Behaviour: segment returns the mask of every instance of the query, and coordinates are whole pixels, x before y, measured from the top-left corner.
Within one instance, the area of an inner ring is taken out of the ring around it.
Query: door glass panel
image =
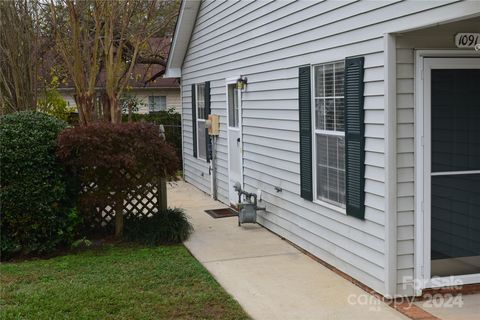
[[[229,122],[229,126],[237,128],[239,125],[239,120],[238,95],[238,91],[235,87],[235,84],[232,84],[228,85],[228,102]]]
[[[431,191],[432,201],[431,235],[432,239],[431,248],[431,276],[444,276],[480,273],[480,173],[470,175],[456,175],[432,176],[432,186]]]
[[[478,95],[480,88],[480,69],[441,69],[432,71],[432,95],[431,99],[432,129],[432,172],[476,170],[480,170],[480,99]]]
[[[432,159],[431,166],[432,170],[431,185],[431,276],[447,276],[480,273],[480,174],[472,170],[480,170],[480,99],[478,99],[478,81],[480,77],[480,69],[440,69],[431,71],[431,117]]]

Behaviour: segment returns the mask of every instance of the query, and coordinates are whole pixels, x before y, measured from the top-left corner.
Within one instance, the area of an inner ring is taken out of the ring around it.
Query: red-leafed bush
[[[67,171],[79,187],[79,203],[80,211],[95,214],[92,209],[103,205],[109,205],[115,209],[115,232],[117,236],[121,236],[123,231],[123,213],[124,201],[132,191],[154,184],[162,178],[167,178],[175,175],[179,162],[174,149],[160,137],[158,127],[153,124],[142,122],[116,124],[106,123],[99,123],[84,127],[77,127],[64,130],[57,139],[57,156],[63,163]]]

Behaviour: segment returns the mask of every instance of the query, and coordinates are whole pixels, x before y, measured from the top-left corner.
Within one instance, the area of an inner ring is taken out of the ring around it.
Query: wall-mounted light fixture
[[[237,79],[236,86],[238,90],[239,88],[242,92],[246,90],[248,81],[247,77],[243,77],[241,76]]]

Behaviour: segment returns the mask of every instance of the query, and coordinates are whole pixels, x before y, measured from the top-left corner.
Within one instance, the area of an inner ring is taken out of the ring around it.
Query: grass
[[[45,260],[37,260],[0,264],[1,289],[0,294],[0,319],[194,319],[247,319],[248,317],[235,300],[227,294],[199,262],[193,258],[183,245],[152,247],[121,245],[86,251]]]

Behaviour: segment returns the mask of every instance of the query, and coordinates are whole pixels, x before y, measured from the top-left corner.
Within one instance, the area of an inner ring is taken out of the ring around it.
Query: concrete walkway
[[[424,301],[414,302],[417,306],[432,314],[442,320],[478,320],[480,317],[480,294],[472,294],[468,295],[459,296],[457,300],[453,300],[449,297],[443,298],[441,296],[433,303],[430,301]]]
[[[185,208],[196,230],[185,244],[192,253],[209,271],[217,280],[241,305],[248,314],[255,319],[365,319],[372,320],[409,319],[368,294],[364,291],[305,255],[276,235],[258,225],[248,225],[237,227],[237,217],[214,219],[207,214],[203,210],[225,207],[222,203],[214,201],[208,196],[190,185],[180,181],[175,185],[169,187],[169,205]]]

